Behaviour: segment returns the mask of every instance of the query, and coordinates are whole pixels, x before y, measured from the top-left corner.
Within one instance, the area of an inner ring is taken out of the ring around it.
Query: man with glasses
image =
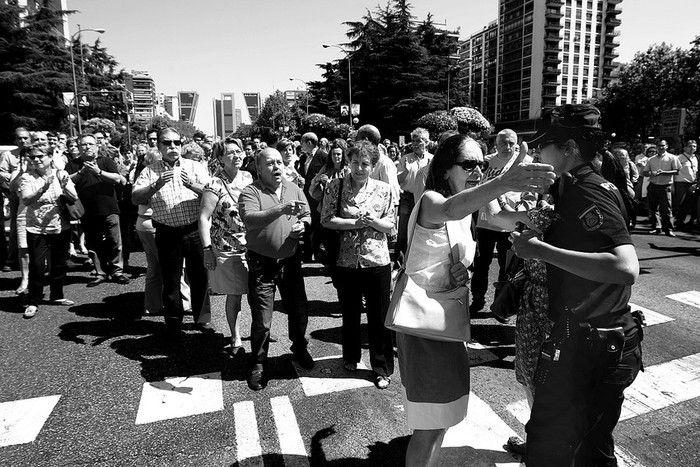
[[[126,183],[124,179],[119,173],[117,165],[110,157],[98,157],[98,142],[94,135],[87,134],[79,137],[80,158],[72,160],[66,164],[66,169],[74,183],[80,200],[86,211],[80,222],[84,230],[88,250],[94,252],[93,259],[98,276],[88,283],[87,287],[94,287],[108,280],[124,285],[129,283],[129,279],[123,274],[122,242],[120,231],[119,212],[114,185]]]
[[[485,307],[485,295],[488,289],[489,271],[493,258],[494,247],[496,249],[499,268],[498,280],[505,280],[505,271],[506,253],[512,247],[509,238],[510,232],[504,230],[500,227],[490,222],[488,216],[479,215],[477,222],[477,242],[479,254],[474,261],[474,274],[471,281],[472,302],[470,308],[471,313],[476,313]],[[517,160],[519,153],[517,134],[513,130],[505,129],[496,134],[496,153],[485,156],[488,166],[484,171],[483,181],[491,180],[510,168]],[[533,208],[537,197],[532,194],[525,194],[517,192],[507,192],[496,199],[503,211],[521,211]],[[532,162],[531,156],[525,156],[524,162]]]
[[[210,179],[204,165],[181,157],[182,138],[178,131],[172,128],[165,128],[158,133],[158,145],[163,158],[145,168],[134,183],[131,200],[137,204],[150,204],[152,211],[152,220],[156,230],[155,240],[163,281],[163,309],[165,318],[166,332],[170,337],[179,337],[184,311],[180,288],[180,282],[183,260],[190,283],[194,323],[200,332],[213,333],[214,329],[210,322],[211,316],[207,292],[208,287],[207,274],[204,264],[203,246],[198,231],[201,192]]]
[[[149,147],[150,148],[154,149],[158,149],[157,142],[157,131],[153,130],[147,133],[147,143]]]
[[[673,183],[673,176],[679,173],[681,166],[678,157],[668,152],[668,143],[664,140],[660,140],[657,144],[657,153],[649,158],[643,170],[643,175],[649,177],[649,184],[647,192],[650,219],[654,224],[654,229],[648,233],[653,234],[658,234],[663,230],[667,236],[674,237],[672,213],[672,202],[671,195]]]

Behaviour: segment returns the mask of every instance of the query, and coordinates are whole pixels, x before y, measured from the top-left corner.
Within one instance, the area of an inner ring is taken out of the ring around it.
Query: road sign
[[[349,106],[347,105],[341,105],[340,108],[340,112],[341,116],[348,116],[349,112]]]
[[[360,113],[360,104],[352,104],[352,115],[354,116],[358,116]]]
[[[682,135],[685,125],[687,110],[684,108],[675,108],[673,109],[662,111],[661,131],[660,132],[661,136],[668,137]]]

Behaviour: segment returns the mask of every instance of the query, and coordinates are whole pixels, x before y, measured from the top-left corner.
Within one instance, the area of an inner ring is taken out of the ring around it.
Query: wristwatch
[[[204,251],[208,251],[212,250],[212,246],[210,245],[206,246],[204,246],[203,249]]]

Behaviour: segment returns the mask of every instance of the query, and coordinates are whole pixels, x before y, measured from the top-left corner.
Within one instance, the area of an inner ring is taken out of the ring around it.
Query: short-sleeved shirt
[[[326,222],[337,215],[338,191],[342,187],[340,218],[355,219],[368,212],[378,218],[388,218],[393,221],[395,214],[395,203],[393,191],[387,183],[369,178],[366,185],[356,194],[352,194],[351,177],[347,176],[342,179],[336,179],[331,182],[323,199],[323,205],[321,213],[321,222]],[[388,244],[386,234],[368,226],[359,229],[345,230],[341,231],[339,256],[336,264],[340,267],[355,268],[362,268],[384,266],[390,263]]]
[[[595,172],[590,164],[585,164],[570,171],[573,180],[566,182],[561,197],[559,197],[559,184],[564,183],[561,178],[553,185],[550,191],[555,199],[555,212],[558,216],[544,233],[544,241],[556,247],[574,251],[595,253],[610,252],[616,247],[632,243],[625,216],[622,211],[624,207],[619,191],[614,185]],[[631,293],[631,286],[619,284],[604,284],[583,278],[547,263],[549,299],[549,316],[555,322],[567,307],[575,312],[578,320],[613,326],[620,324],[615,321],[625,313]]]
[[[238,203],[242,189],[253,182],[252,174],[240,169],[232,181],[223,169],[218,177],[214,177],[203,191],[214,194],[217,198],[217,204],[212,214],[211,231],[210,229],[212,245],[219,251],[242,253],[246,251],[245,226],[240,217]]]
[[[79,198],[84,207],[86,216],[105,216],[113,214],[119,214],[119,210],[116,197],[114,185],[108,181],[103,179],[96,174],[86,170],[74,181]],[[95,161],[99,169],[105,172],[112,173],[119,173],[118,168],[115,162],[111,158],[105,157],[98,157]],[[66,165],[66,171],[70,174],[74,174],[84,167],[84,161],[80,158],[69,161]]]
[[[658,170],[668,171],[679,170],[680,168],[680,163],[677,156],[676,156],[667,152],[662,156],[658,154],[648,159],[645,166],[644,171],[650,173],[649,177],[650,183],[654,185],[667,186],[673,184],[674,175],[670,174],[664,174],[655,176],[651,174]]]
[[[53,182],[49,188],[33,203],[27,206],[26,211],[26,230],[31,233],[36,234],[56,234],[68,229],[70,229],[70,222],[61,215],[62,207],[62,201],[58,199],[63,194],[63,190],[57,177],[55,177]],[[27,173],[24,173],[21,177],[19,184],[19,188],[20,192],[30,187],[32,192],[36,192],[44,186],[45,180],[43,177]],[[69,179],[68,186],[74,183]]]
[[[681,166],[678,174],[674,176],[674,182],[694,183],[697,179],[698,165],[698,160],[696,154],[688,154],[684,152],[677,157]]]
[[[20,150],[17,149],[12,151],[4,151],[0,156],[0,187],[11,191],[10,186],[10,182],[17,176],[20,162],[19,155]]]
[[[284,179],[281,182],[281,190],[279,198],[276,192],[265,185],[258,179],[243,189],[239,198],[239,209],[241,218],[245,219],[246,213],[265,211],[292,200],[304,201],[305,205],[302,211],[303,215],[299,217],[291,215],[281,215],[266,226],[254,228],[246,225],[246,242],[248,250],[271,258],[280,259],[292,256],[295,252],[299,242],[298,238],[289,237],[293,225],[300,220],[306,224],[310,224],[310,208],[302,189],[295,184]]]
[[[184,185],[180,175],[180,171],[185,171],[192,182],[206,186],[210,179],[206,168],[198,162],[179,157],[172,167],[163,160],[158,161],[144,168],[134,184],[134,191],[141,190],[150,185],[155,184],[163,173],[171,170],[175,172],[173,178],[151,196],[150,205],[153,210],[152,220],[171,227],[180,227],[189,225],[198,221],[200,209],[200,195]]]
[[[421,169],[428,166],[433,157],[431,153],[425,151],[422,158],[417,157],[413,152],[405,155],[400,158],[397,168],[397,173],[400,174],[407,172],[406,178],[404,180],[400,185],[401,189],[419,196],[424,189],[424,180],[417,175]]]

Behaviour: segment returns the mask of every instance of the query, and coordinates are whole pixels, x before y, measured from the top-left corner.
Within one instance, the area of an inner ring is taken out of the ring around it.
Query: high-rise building
[[[179,109],[178,115],[180,120],[192,123],[194,122],[198,105],[198,100],[199,94],[195,91],[179,91],[177,94],[179,102]]]
[[[68,11],[67,0],[48,0],[47,2],[32,0],[15,0],[16,5],[22,8],[21,16],[23,17],[35,14],[42,8],[46,7],[58,11]],[[62,35],[68,40],[70,37],[67,15],[64,14],[61,26],[59,32]],[[8,0],[1,0],[8,4]]]
[[[133,94],[133,108],[134,120],[138,122],[146,122],[156,116],[156,111],[157,101],[154,81],[147,71],[140,71],[132,70],[131,73],[127,73],[125,77],[125,83],[128,90]]]
[[[462,66],[470,72],[463,83],[467,88],[473,106],[479,109],[497,127],[509,127],[524,133],[534,131],[534,122],[544,109],[567,103],[582,103],[595,98],[600,90],[610,82],[617,65],[614,61],[618,56],[615,50],[620,44],[614,38],[620,34],[615,30],[621,23],[618,17],[620,0],[499,0],[499,18],[462,43]]]
[[[220,99],[213,99],[214,115],[215,136],[223,139],[236,131],[238,126],[240,123],[236,117],[237,110],[235,106],[235,98],[234,93],[230,92],[226,93],[221,93]]]
[[[261,106],[261,100],[260,93],[248,92],[244,92],[243,97],[247,107],[251,122],[255,122],[260,114]]]

